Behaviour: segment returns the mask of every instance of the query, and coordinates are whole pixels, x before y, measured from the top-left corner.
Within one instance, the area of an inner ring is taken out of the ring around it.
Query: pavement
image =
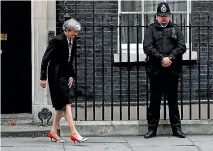
[[[213,135],[195,135],[187,136],[187,138],[177,138],[169,135],[167,136],[159,136],[149,139],[144,139],[143,136],[137,136],[115,137],[89,137],[89,140],[87,142],[74,144],[74,143],[70,141],[68,137],[63,137],[67,142],[63,144],[54,142],[51,142],[49,138],[45,137],[34,137],[36,138],[28,137],[18,137],[14,138],[10,137],[1,138],[1,151],[213,151]]]

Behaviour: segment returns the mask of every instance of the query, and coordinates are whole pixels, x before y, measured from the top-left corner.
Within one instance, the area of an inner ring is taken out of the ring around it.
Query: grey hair
[[[80,31],[81,29],[80,23],[74,19],[72,18],[64,22],[63,26],[63,30],[65,31],[67,31],[65,30],[70,31],[74,29]]]

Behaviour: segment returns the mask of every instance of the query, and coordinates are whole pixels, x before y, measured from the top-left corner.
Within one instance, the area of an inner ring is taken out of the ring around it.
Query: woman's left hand
[[[70,89],[71,88],[73,80],[73,78],[71,76],[68,81],[68,85]]]

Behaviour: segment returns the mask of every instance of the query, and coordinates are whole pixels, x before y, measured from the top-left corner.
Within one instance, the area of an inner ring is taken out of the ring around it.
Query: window
[[[142,46],[146,25],[153,23],[156,17],[155,15],[157,11],[157,7],[158,3],[162,2],[162,0],[143,0],[133,1],[119,0],[118,3],[119,7],[118,8],[119,19],[118,23],[122,25],[123,26],[132,26],[130,27],[121,27],[121,31],[117,31],[122,35],[118,36],[118,47],[120,44],[120,40],[121,40],[122,54],[126,54],[128,49],[128,42],[130,45],[130,53],[136,53],[137,47],[137,39],[139,43],[139,49],[140,53],[143,53],[143,46]],[[191,0],[168,0],[167,3],[169,4],[172,15],[171,14],[170,20],[173,21],[179,25],[189,25],[191,9]],[[184,34],[187,47],[188,47],[189,39],[189,30],[187,27],[183,27],[182,30],[183,34]],[[137,23],[143,27],[136,27]],[[120,36],[121,39],[119,39]]]

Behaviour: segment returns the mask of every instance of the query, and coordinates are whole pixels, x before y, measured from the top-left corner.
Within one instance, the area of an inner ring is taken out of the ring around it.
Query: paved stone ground
[[[127,137],[90,137],[88,141],[80,144],[75,144],[70,141],[68,137],[64,138],[68,143],[63,144],[52,142],[47,137],[25,138],[22,137],[18,138],[1,138],[1,151],[71,151],[69,150],[76,151],[142,151],[199,151],[213,151],[213,136],[187,136],[187,138],[181,139],[183,138],[178,138],[170,136],[158,136],[154,138],[148,139],[144,139],[143,136],[131,136]]]

